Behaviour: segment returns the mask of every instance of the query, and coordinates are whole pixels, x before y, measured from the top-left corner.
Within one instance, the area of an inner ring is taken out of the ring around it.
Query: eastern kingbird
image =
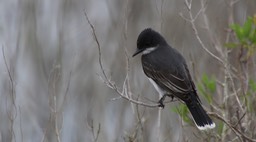
[[[192,80],[185,60],[181,54],[175,49],[168,45],[165,39],[157,32],[149,28],[142,31],[138,37],[137,42],[137,51],[133,55],[133,57],[142,52],[141,62],[142,60],[142,65],[144,72],[150,81],[158,92],[162,97],[159,101],[159,107],[164,107],[163,102],[166,96],[173,97],[177,98],[186,104],[193,117],[194,121],[196,125],[200,130],[204,130],[209,128],[211,129],[215,127],[215,123],[211,119],[201,105],[201,102],[197,94],[195,86]]]

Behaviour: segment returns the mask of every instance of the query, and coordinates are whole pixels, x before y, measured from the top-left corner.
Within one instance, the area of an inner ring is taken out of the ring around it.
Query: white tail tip
[[[203,126],[197,126],[199,130],[204,130],[211,129],[215,128],[215,123],[214,122],[211,124],[207,124]]]

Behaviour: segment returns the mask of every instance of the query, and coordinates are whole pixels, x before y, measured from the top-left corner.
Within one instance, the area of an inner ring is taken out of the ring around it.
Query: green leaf
[[[180,115],[181,113],[179,109],[179,107],[174,107],[173,106],[172,111]]]
[[[181,104],[172,109],[175,113],[179,114],[179,115],[182,119],[183,121],[190,124],[191,122],[191,120],[188,116],[189,111],[186,105],[185,104]]]
[[[256,82],[255,81],[251,79],[250,81],[249,79],[249,86],[250,88],[253,92],[254,94],[256,91]]]
[[[202,83],[198,83],[197,86],[197,88],[200,94],[202,94],[206,93],[205,90],[205,88],[204,88]]]
[[[208,76],[207,82],[205,82],[207,89],[211,92],[209,93],[214,93],[216,89],[216,82],[214,77],[209,78]]]
[[[202,76],[201,83],[202,81],[201,85],[199,82],[198,87],[199,91],[202,96],[204,96],[205,99],[210,103],[212,102],[212,98],[211,94],[213,94],[216,90],[216,81],[214,77],[209,78],[206,74],[203,74]]]
[[[250,32],[251,32],[253,20],[251,17],[248,17],[243,27],[243,36],[247,38],[248,37],[249,37]]]
[[[212,101],[211,97],[206,91],[205,85],[204,85],[201,83],[200,82],[197,86],[200,96],[201,94],[207,101],[207,102],[211,103]]]
[[[249,37],[249,38],[253,44],[256,44],[256,27],[251,33]]]
[[[244,32],[242,28],[243,27],[241,27],[237,24],[232,24],[231,27],[232,31],[233,29],[234,31],[236,34],[236,35],[240,42],[243,40],[244,36],[243,32]]]
[[[190,118],[188,116],[189,111],[186,105],[182,104],[181,103],[182,114],[182,118],[184,122],[189,123],[191,122]]]
[[[235,48],[239,46],[239,44],[230,42],[231,43],[225,43],[224,46],[228,48]]]
[[[205,74],[203,74],[202,77],[202,81],[203,83],[207,83],[208,81],[209,80],[207,75]]]

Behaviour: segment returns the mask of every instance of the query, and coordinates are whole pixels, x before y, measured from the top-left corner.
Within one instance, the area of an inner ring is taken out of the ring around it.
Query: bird
[[[188,67],[184,58],[176,49],[171,47],[167,42],[163,36],[159,33],[150,28],[145,28],[139,35],[137,39],[137,48],[136,52],[132,55],[133,57],[141,53],[142,53],[141,60],[143,70],[145,74],[153,85],[161,97],[158,102],[160,107],[165,108],[163,103],[166,97],[176,98],[185,104],[188,108],[196,125],[199,130],[213,129],[215,127],[215,123],[212,120],[207,114],[201,104],[201,100],[197,94],[196,88],[191,77]]]

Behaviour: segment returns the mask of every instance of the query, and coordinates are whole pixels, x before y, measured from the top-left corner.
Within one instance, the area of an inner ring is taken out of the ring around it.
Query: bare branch
[[[19,107],[20,121],[20,130],[21,138],[21,142],[25,141],[24,140],[23,132],[22,127],[22,118],[21,120],[22,117],[21,112],[21,108]]]
[[[101,126],[99,123],[98,126],[96,134],[95,134],[94,130],[95,131],[94,129],[93,120],[91,120],[90,124],[87,120],[87,125],[91,131],[92,132],[93,140],[95,142],[99,141],[98,140],[101,128]]]
[[[11,74],[10,68],[8,66],[5,54],[4,47],[2,44],[2,53],[4,61],[5,66],[8,73],[9,81],[10,79],[11,88],[11,92],[10,96],[11,100],[11,104],[10,111],[7,110],[8,120],[9,119],[11,124],[10,128],[9,132],[10,130],[11,136],[11,141],[16,141],[14,130],[14,120],[16,119],[17,115],[17,109],[15,101],[14,83],[13,78]],[[6,108],[8,109],[9,108],[7,104],[6,104],[7,105]]]
[[[185,5],[187,8],[187,9],[191,10],[192,0],[188,1],[189,0],[185,0]]]
[[[14,95],[13,97],[14,93],[14,88],[13,90],[14,86],[13,79],[11,73],[11,72],[8,66],[5,55],[4,47],[2,44],[2,53],[4,61],[8,74],[9,80],[10,78],[11,86],[11,90],[12,100],[14,103],[14,97],[13,99]]]
[[[99,56],[99,60],[100,68],[103,74],[104,78],[101,77],[101,78],[106,85],[110,88],[114,90],[118,95],[124,99],[129,101],[130,102],[140,105],[148,107],[157,107],[160,105],[156,103],[157,104],[150,104],[146,103],[136,100],[133,99],[125,94],[124,89],[121,91],[119,90],[114,82],[110,80],[108,76],[107,76],[103,67],[102,60],[101,54],[102,55],[101,51],[101,47],[95,32],[95,28],[94,27],[90,21],[88,16],[87,15],[86,11],[84,9],[84,14],[86,18],[86,19],[90,26],[92,30],[94,38],[97,44],[98,52]]]
[[[185,17],[181,14],[180,14],[183,19],[190,22],[193,30],[198,41],[203,49],[210,55],[218,61],[223,64],[224,64],[224,61],[213,53],[207,48],[206,47],[205,45],[199,36],[198,31],[195,24],[195,20],[200,13],[205,9],[205,7],[201,7],[201,8],[198,13],[197,13],[195,17],[193,15],[191,11],[192,0],[189,3],[188,0],[185,0],[185,6],[186,6],[189,13],[189,19],[187,18],[183,18]]]
[[[208,114],[220,120],[226,124],[229,128],[231,128],[232,131],[238,136],[241,141],[243,141],[242,138],[243,138],[251,142],[256,142],[256,139],[251,138],[242,133],[242,132],[235,127],[226,120],[224,119],[226,118],[224,118],[218,114],[213,112],[208,112]]]
[[[102,61],[101,56],[102,58],[101,53],[101,48],[100,44],[96,35],[96,33],[95,29],[93,25],[90,21],[88,16],[85,10],[84,8],[84,14],[89,25],[90,25],[93,35],[95,41],[96,41],[98,49],[99,59],[98,58],[100,66],[102,72],[105,79],[106,81],[108,77],[107,76],[103,67]]]

